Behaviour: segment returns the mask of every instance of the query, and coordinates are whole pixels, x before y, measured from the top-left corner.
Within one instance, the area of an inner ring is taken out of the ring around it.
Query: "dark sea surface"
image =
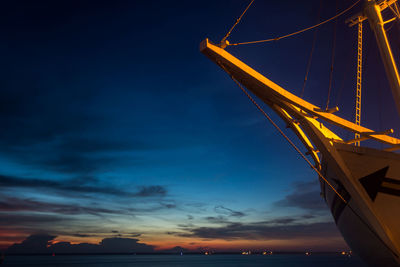
[[[365,266],[359,258],[332,254],[315,254],[308,256],[301,254],[280,254],[276,255],[208,255],[134,255],[67,255],[45,256],[7,256],[2,266],[70,266],[79,267],[106,266],[117,267],[140,266],[235,266],[321,266],[326,267],[349,266],[353,267],[360,266]]]

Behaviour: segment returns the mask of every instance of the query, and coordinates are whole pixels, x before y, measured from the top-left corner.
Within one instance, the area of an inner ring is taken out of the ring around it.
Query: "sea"
[[[344,267],[348,266],[350,267],[365,266],[359,258],[355,256],[347,256],[335,254],[312,254],[308,256],[303,254],[287,254],[265,255],[222,255],[218,254],[210,255],[187,255],[182,255],[77,255],[33,256],[14,256],[10,255],[5,257],[4,262],[0,266],[51,266],[92,267],[96,266],[101,267],[121,267],[142,266],[146,267],[151,266],[159,267],[174,266],[204,266],[211,267],[215,266],[230,267],[262,266],[281,267],[285,266],[308,267],[318,266],[329,267],[335,267],[339,266]]]

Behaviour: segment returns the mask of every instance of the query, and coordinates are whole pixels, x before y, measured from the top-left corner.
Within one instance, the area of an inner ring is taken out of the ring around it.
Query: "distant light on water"
[[[351,257],[352,255],[352,251],[350,250],[349,252],[343,251],[340,253],[341,255]]]

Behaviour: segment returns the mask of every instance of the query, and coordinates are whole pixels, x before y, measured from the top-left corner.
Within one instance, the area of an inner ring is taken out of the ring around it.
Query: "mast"
[[[400,80],[398,70],[395,62],[393,56],[390,45],[385,32],[384,27],[385,22],[383,21],[381,13],[382,8],[377,4],[375,0],[365,0],[364,13],[367,18],[376,38],[380,53],[385,69],[387,77],[388,78],[392,93],[399,115],[400,115]]]

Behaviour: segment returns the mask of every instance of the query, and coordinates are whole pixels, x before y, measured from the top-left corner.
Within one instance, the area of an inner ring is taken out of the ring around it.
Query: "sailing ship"
[[[356,106],[356,119],[353,123],[334,114],[337,109],[324,109],[310,103],[286,90],[226,51],[229,44],[226,37],[217,45],[206,39],[200,44],[200,51],[224,70],[242,89],[246,88],[270,107],[294,132],[305,147],[313,163],[292,143],[296,149],[318,174],[322,195],[330,209],[337,226],[350,248],[367,263],[372,266],[400,266],[400,155],[394,152],[400,149],[400,139],[390,136],[393,130],[379,132],[360,126],[360,106]],[[397,109],[400,116],[400,81],[398,72],[384,26],[389,21],[383,21],[382,12],[390,9],[398,11],[396,0],[379,1],[371,0],[364,0],[362,11],[346,21],[351,25],[358,25],[360,33],[363,21],[368,21],[376,40]],[[361,69],[360,42],[363,35],[359,35],[357,88],[356,105],[361,105]],[[351,140],[345,140],[328,128],[322,123],[328,123],[342,128],[355,134]],[[385,148],[379,149],[359,145],[364,140],[373,140],[384,144]]]

